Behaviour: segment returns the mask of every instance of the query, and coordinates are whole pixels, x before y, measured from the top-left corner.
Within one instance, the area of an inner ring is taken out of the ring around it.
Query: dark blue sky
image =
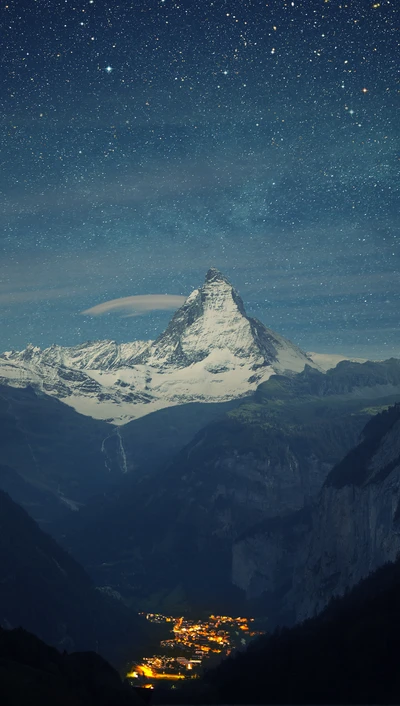
[[[400,355],[398,317],[400,302],[399,231],[399,122],[398,46],[395,39],[396,3],[357,1],[166,0],[107,2],[100,0],[5,0],[0,11],[3,52],[0,80],[1,124],[0,349],[22,348],[30,341],[43,347],[53,342],[68,345],[95,338],[113,338],[120,341],[155,337],[165,326],[172,312],[155,312],[131,318],[112,313],[90,318],[79,312],[116,297],[161,293],[185,295],[201,284],[208,266],[219,266],[239,290],[250,313],[306,349],[378,357]]]

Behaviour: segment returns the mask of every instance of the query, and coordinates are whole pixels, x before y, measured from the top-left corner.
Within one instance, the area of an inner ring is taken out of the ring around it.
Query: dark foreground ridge
[[[0,628],[0,703],[6,706],[75,706],[140,706],[142,701],[129,686],[122,683],[117,671],[112,668],[105,660],[94,652],[62,654],[23,629],[7,630]]]
[[[268,704],[400,704],[400,672],[398,668],[400,653],[400,559],[394,564],[386,565],[364,580],[343,598],[333,600],[322,614],[293,628],[276,631],[273,635],[261,637],[253,642],[246,651],[229,658],[215,669],[208,672],[200,683],[189,685],[173,696],[173,703]],[[167,702],[167,694],[160,694],[157,702]]]
[[[146,643],[148,628],[146,622],[133,613],[120,601],[96,589],[83,568],[47,534],[40,529],[33,519],[4,492],[0,490],[0,604],[1,608],[0,623],[5,628],[23,627],[59,649],[68,651],[87,650],[98,651],[119,667],[127,657],[132,658],[136,648]]]

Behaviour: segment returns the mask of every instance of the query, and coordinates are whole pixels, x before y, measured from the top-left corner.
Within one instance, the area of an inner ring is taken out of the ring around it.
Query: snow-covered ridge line
[[[258,320],[247,316],[240,295],[217,269],[211,268],[208,272],[203,286],[193,291],[174,315],[166,330],[154,341],[136,341],[120,344],[113,341],[88,342],[74,347],[52,346],[43,350],[32,345],[20,352],[8,352],[0,356],[0,383],[21,387],[29,384],[60,399],[82,413],[118,424],[123,424],[135,418],[164,407],[195,401],[210,402],[224,401],[245,396],[273,374],[301,372],[306,364],[319,367],[306,353],[286,339],[269,329]]]
[[[81,370],[102,368],[107,370],[111,368],[124,367],[130,364],[133,359],[150,345],[153,341],[136,341],[120,344],[114,341],[104,340],[102,341],[90,341],[71,347],[66,347],[55,345],[43,349],[30,344],[22,351],[9,351],[0,356],[0,359],[4,358],[9,361],[20,362],[30,362],[34,364],[60,365]]]

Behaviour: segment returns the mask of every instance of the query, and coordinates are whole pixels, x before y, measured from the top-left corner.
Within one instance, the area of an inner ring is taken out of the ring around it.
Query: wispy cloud
[[[126,316],[135,316],[158,310],[173,310],[181,306],[186,299],[186,296],[162,294],[154,294],[152,295],[141,295],[125,297],[111,300],[101,303],[83,311],[81,313],[85,315],[96,316],[111,312],[122,313]]]
[[[10,286],[6,285],[0,285],[0,306],[6,306],[25,304],[30,304],[53,300],[59,300],[73,297],[77,297],[87,293],[87,288],[83,286],[81,287],[63,287],[48,289],[34,289],[18,291]]]

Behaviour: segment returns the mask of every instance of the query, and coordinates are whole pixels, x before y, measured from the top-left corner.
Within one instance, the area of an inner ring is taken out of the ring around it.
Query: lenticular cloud
[[[160,294],[153,294],[149,295],[141,295],[125,297],[111,300],[101,303],[83,311],[81,313],[85,315],[96,316],[112,312],[121,313],[127,316],[134,316],[157,310],[173,310],[181,306],[184,302],[186,297],[178,295]]]

